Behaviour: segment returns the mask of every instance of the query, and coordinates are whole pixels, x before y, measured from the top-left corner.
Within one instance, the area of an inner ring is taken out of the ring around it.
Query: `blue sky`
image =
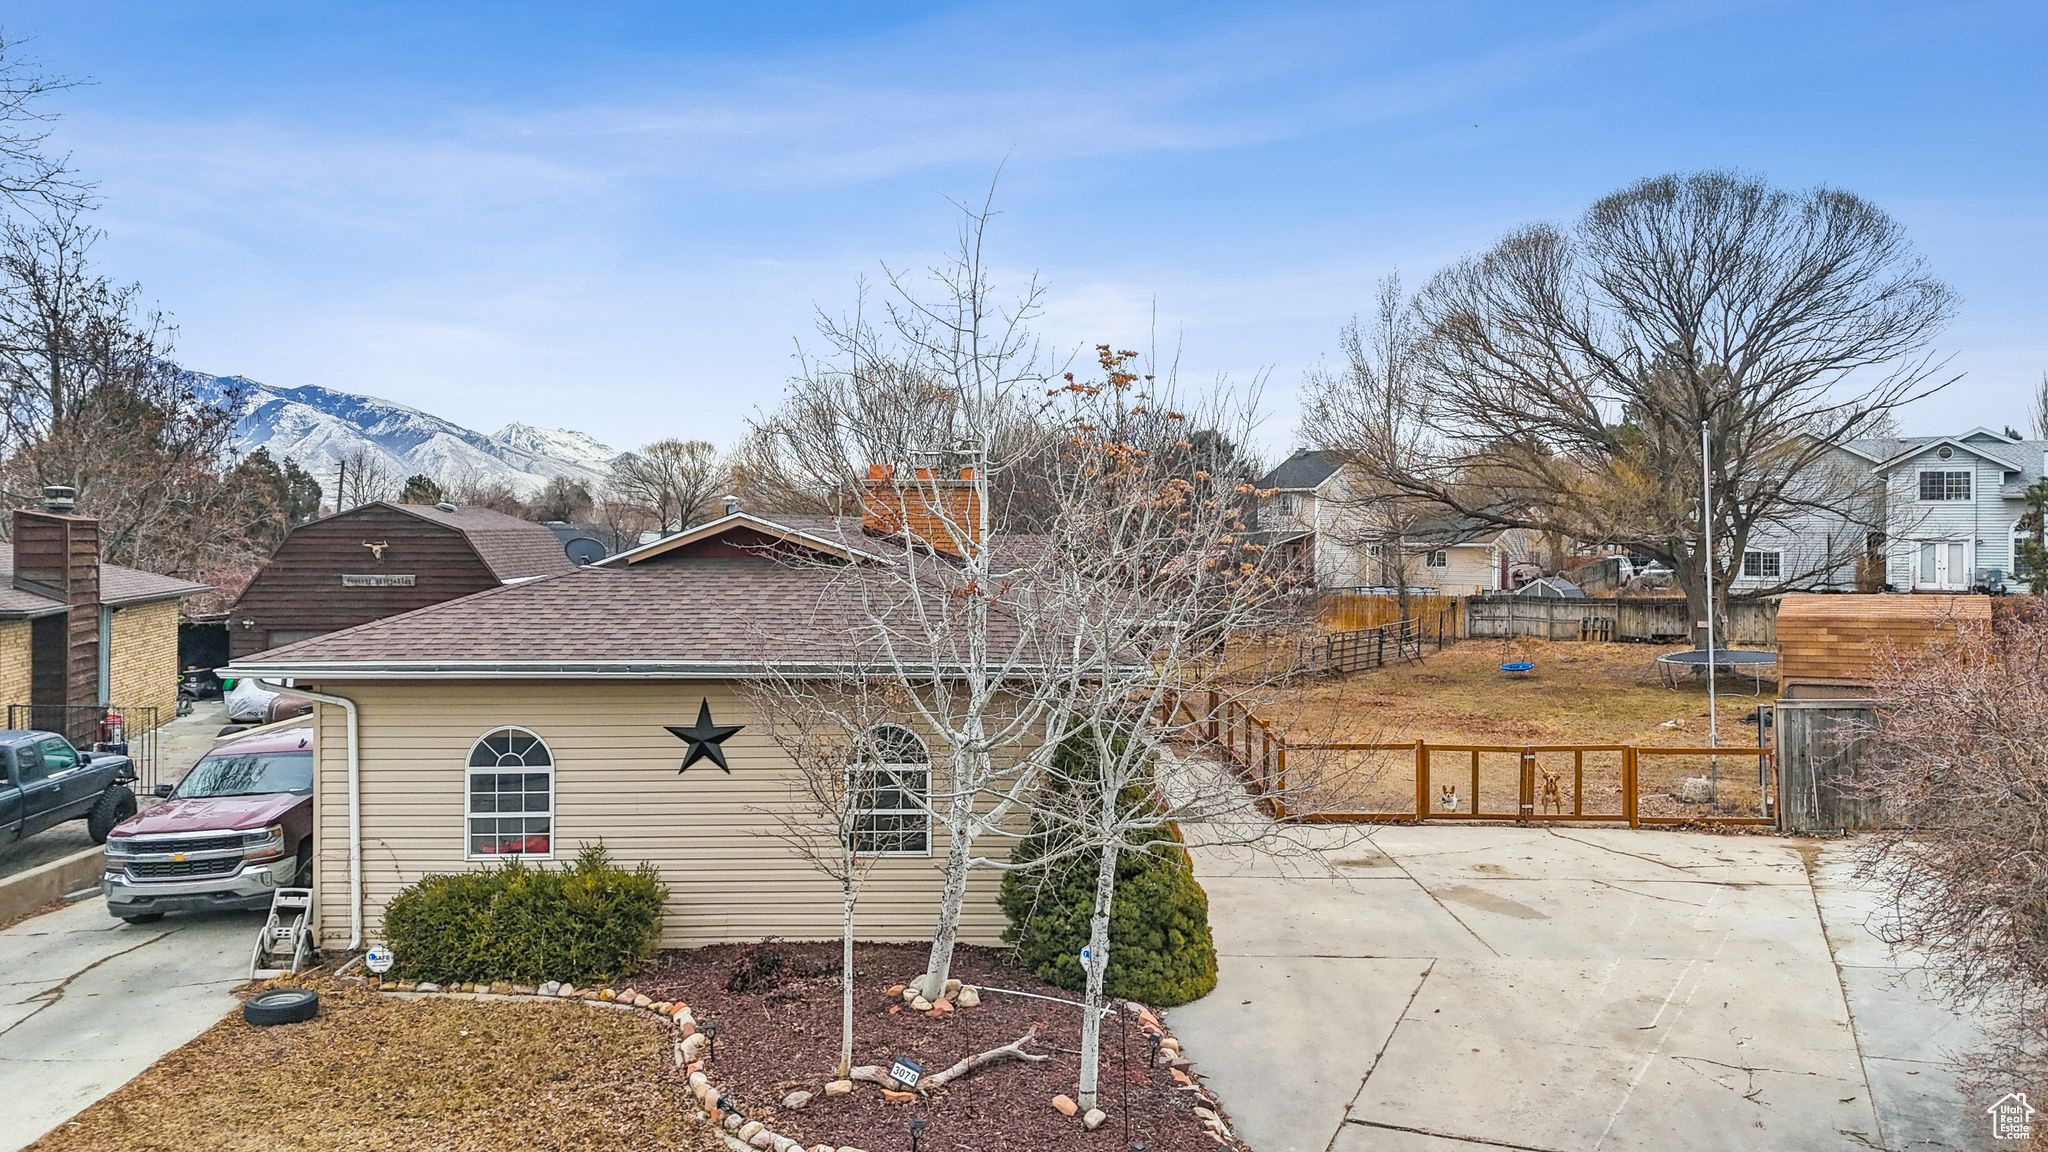
[[[58,142],[103,192],[104,261],[175,313],[191,368],[379,394],[488,431],[511,419],[583,429],[624,448],[664,434],[730,440],[754,406],[773,402],[816,307],[842,307],[859,275],[930,261],[954,235],[949,197],[975,197],[1003,164],[995,260],[1005,275],[1039,274],[1051,292],[1044,330],[1056,344],[1142,343],[1154,324],[1193,377],[1268,378],[1268,449],[1292,442],[1295,386],[1382,275],[1397,268],[1412,282],[1527,220],[1566,220],[1603,193],[1658,171],[1734,165],[1791,186],[1831,183],[1863,194],[1897,216],[1964,303],[1941,343],[1964,382],[1906,415],[1913,432],[2023,422],[2027,387],[2048,367],[2047,5],[1826,3],[1276,5],[524,4],[77,3],[13,0],[0,23],[48,67],[95,81],[58,98]]]

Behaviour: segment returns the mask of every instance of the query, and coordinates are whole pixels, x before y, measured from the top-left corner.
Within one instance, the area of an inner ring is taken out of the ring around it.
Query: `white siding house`
[[[1830,481],[1827,487],[1851,494],[1835,509],[1794,512],[1753,530],[1733,585],[1737,589],[1851,590],[1862,584],[1898,591],[1961,592],[2002,579],[2013,588],[2014,543],[2025,508],[2024,491],[2043,476],[2048,441],[2022,439],[1980,428],[1955,436],[1888,437],[1853,440],[1842,447],[1837,465],[1868,477],[1861,484]]]
[[[1960,436],[1902,438],[1881,443],[1888,453],[1874,469],[1885,481],[1888,526],[1886,552],[1888,583],[1902,591],[1965,591],[1990,581],[1995,575],[2011,582],[2025,490],[2042,479],[2048,460],[2048,440],[2019,439],[1980,428]]]
[[[1267,494],[1260,500],[1257,524],[1268,547],[1293,550],[1318,587],[1325,589],[1383,588],[1396,581],[1405,566],[1408,586],[1457,596],[1502,590],[1508,572],[1529,557],[1524,533],[1435,518],[1412,526],[1398,540],[1376,523],[1377,514],[1359,487],[1360,481],[1338,453],[1308,450],[1296,452],[1257,483]]]

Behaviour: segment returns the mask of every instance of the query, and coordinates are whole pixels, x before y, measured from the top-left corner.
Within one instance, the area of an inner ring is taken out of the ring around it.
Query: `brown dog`
[[[1439,790],[1439,797],[1436,810],[1446,812],[1455,812],[1459,810],[1459,800],[1456,785],[1442,785]]]
[[[1543,785],[1539,805],[1541,811],[1551,811],[1554,804],[1555,813],[1563,814],[1563,800],[1561,792],[1561,774],[1544,768],[1539,765],[1537,769],[1543,779]]]

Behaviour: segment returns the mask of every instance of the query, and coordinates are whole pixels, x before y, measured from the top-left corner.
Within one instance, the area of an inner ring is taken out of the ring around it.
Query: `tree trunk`
[[[835,1079],[845,1079],[850,1071],[854,1039],[854,956],[856,889],[849,878],[842,881],[842,893],[843,905],[841,962],[842,1022],[839,1057],[835,1067]]]
[[[1096,1107],[1101,1043],[1102,1006],[1110,946],[1109,931],[1120,848],[1113,838],[1103,849],[1099,862],[1094,904],[1091,911],[1088,960],[1084,965],[1085,984],[1080,1055],[1080,1075],[1076,1099],[1082,1111]],[[1108,799],[1113,805],[1114,793]]]
[[[921,988],[926,997],[934,1000],[942,994],[950,974],[950,964],[957,938],[958,926],[967,886],[972,839],[968,829],[972,827],[974,794],[957,788],[950,807],[948,835],[949,840],[944,884],[925,975]]]

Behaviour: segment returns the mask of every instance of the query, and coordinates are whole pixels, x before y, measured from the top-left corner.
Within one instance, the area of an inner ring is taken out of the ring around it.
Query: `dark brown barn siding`
[[[351,513],[304,525],[294,530],[248,587],[229,617],[231,657],[240,658],[270,646],[267,639],[272,631],[307,633],[334,631],[496,587],[500,584],[463,535],[451,528],[387,508],[368,506]],[[414,576],[410,587],[344,587],[342,575]],[[383,542],[381,559],[365,544]]]

